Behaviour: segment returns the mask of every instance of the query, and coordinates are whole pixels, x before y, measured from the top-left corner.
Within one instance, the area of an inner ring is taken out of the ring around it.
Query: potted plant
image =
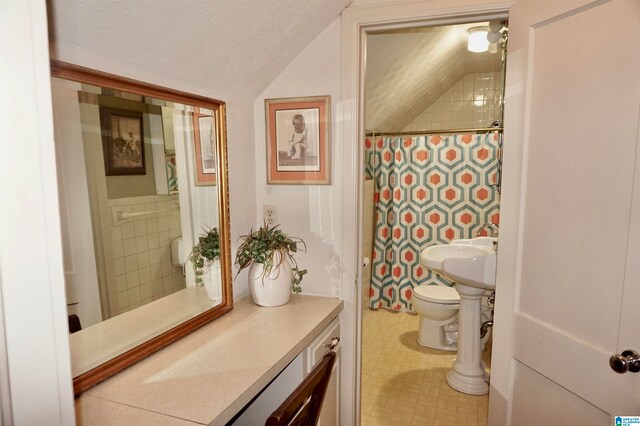
[[[220,286],[215,287],[220,281],[220,250],[219,231],[215,226],[206,231],[205,234],[198,238],[198,242],[192,249],[189,258],[193,265],[195,276],[195,281],[197,286],[204,286],[209,298],[214,300],[218,294]]]
[[[238,273],[245,268],[249,268],[249,285],[254,303],[263,306],[277,306],[285,304],[289,301],[292,291],[298,294],[301,290],[300,284],[307,270],[300,270],[293,255],[299,251],[306,251],[306,244],[302,239],[289,236],[275,226],[269,227],[266,223],[256,231],[252,229],[248,234],[240,236],[241,243],[237,251],[235,263],[238,268]]]

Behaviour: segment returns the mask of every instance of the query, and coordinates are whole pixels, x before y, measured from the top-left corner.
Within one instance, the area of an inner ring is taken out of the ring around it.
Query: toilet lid
[[[413,289],[414,296],[422,300],[443,304],[457,304],[460,300],[459,294],[454,287],[450,287],[438,285],[421,285]]]

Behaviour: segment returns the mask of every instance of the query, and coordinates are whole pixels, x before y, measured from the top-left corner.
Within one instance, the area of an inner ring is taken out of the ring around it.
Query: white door
[[[77,314],[84,329],[101,321],[102,317],[95,254],[83,143],[80,113],[78,106],[78,92],[81,84],[52,78],[52,88],[54,107],[54,126],[59,183],[60,211],[66,293],[69,312]]]
[[[498,271],[490,424],[526,425],[580,424],[585,425],[610,425],[616,415],[640,416],[640,373],[615,374],[608,364],[609,357],[626,349],[640,350],[640,164],[638,160],[640,96],[640,2],[636,0],[591,1],[581,0],[522,0],[510,10],[505,113],[504,184]]]

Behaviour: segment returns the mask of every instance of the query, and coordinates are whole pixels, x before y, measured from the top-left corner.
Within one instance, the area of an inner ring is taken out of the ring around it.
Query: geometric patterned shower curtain
[[[370,293],[370,307],[410,311],[413,287],[424,284],[453,285],[419,264],[419,253],[427,246],[446,243],[458,238],[472,238],[480,225],[490,222],[499,223],[499,196],[492,184],[496,184],[498,163],[499,131],[485,134],[472,134],[388,137],[365,141],[366,174],[375,180],[376,220],[372,258],[372,275]]]

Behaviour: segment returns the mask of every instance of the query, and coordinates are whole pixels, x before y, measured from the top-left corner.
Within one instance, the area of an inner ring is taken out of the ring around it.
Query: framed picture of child
[[[330,96],[265,99],[267,154],[267,184],[330,184]]]

